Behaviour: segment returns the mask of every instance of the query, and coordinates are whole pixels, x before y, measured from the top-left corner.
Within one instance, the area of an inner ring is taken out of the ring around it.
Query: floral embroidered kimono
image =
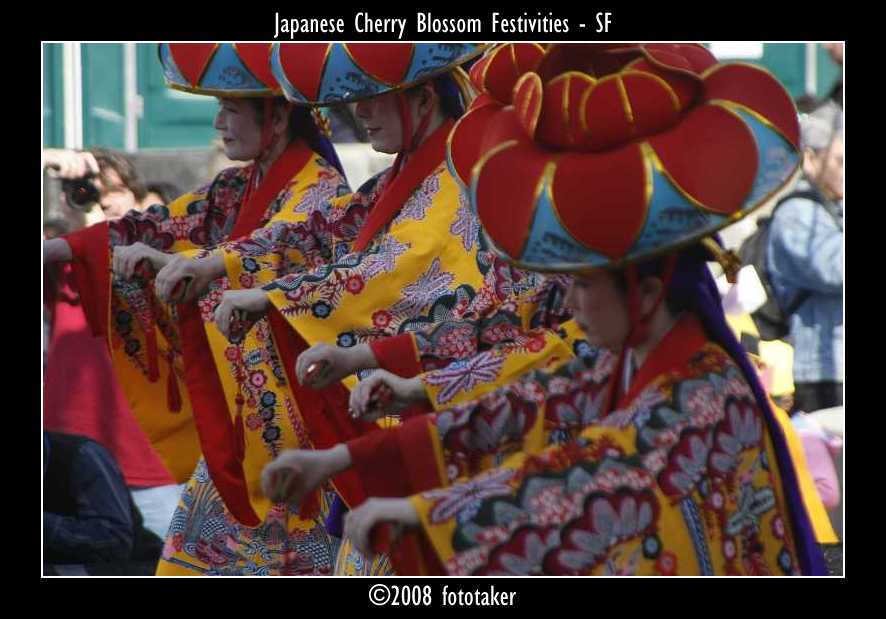
[[[460,286],[426,317],[398,322],[397,335],[383,337],[395,318],[383,309],[373,314],[374,330],[365,330],[352,337],[336,338],[339,345],[351,347],[361,341],[368,341],[381,368],[404,377],[422,376],[433,409],[472,399],[544,363],[550,366],[567,361],[581,345],[581,333],[562,303],[569,280],[569,276],[541,274],[518,269],[496,258],[481,246],[477,253],[478,265],[485,278],[482,287],[475,291],[469,286]],[[223,247],[228,277],[258,285],[285,271],[304,273],[306,265],[323,266],[332,254],[353,240],[368,211],[366,204],[374,201],[386,181],[383,174],[362,186],[345,207],[337,200],[314,212],[309,221],[296,224],[277,223],[256,231],[251,237]],[[469,218],[464,225],[473,225],[474,220],[460,210],[458,215]]]
[[[339,172],[301,142],[293,142],[269,170],[263,182],[252,191],[248,187],[253,165],[225,170],[208,186],[185,195],[167,206],[156,206],[143,213],[130,212],[122,219],[68,236],[86,312],[95,333],[106,333],[115,370],[136,416],[157,451],[179,482],[190,479],[174,518],[158,573],[329,573],[333,551],[317,514],[303,522],[279,505],[261,527],[244,526],[225,507],[201,457],[217,438],[215,413],[229,414],[227,407],[207,413],[206,387],[216,387],[225,377],[213,376],[215,365],[209,362],[210,374],[188,363],[188,356],[204,362],[201,353],[225,355],[230,347],[211,322],[212,307],[229,283],[222,277],[197,303],[172,307],[160,303],[154,296],[151,282],[113,280],[109,277],[110,251],[113,246],[143,242],[159,250],[195,256],[276,221],[305,220],[313,207],[349,190]],[[270,402],[257,377],[273,382],[282,371],[269,349],[267,321],[260,321],[238,348],[251,372],[247,378],[255,390],[248,395],[248,403],[261,408],[259,442],[266,438],[267,448],[278,449],[284,439],[297,446],[309,446],[297,411],[289,400]]]
[[[530,369],[538,367],[555,367],[571,359],[583,336],[563,303],[570,277],[558,275],[548,276],[515,268],[487,253],[483,257],[493,265],[487,272],[485,285],[472,299],[464,298],[435,322],[416,330],[371,342],[371,347],[380,367],[403,377],[420,376],[432,409],[439,410],[460,402],[472,400],[519,377]]]
[[[364,342],[384,342],[387,337],[400,333],[399,343],[386,346],[381,367],[405,368],[405,376],[475,355],[482,349],[497,346],[497,351],[478,358],[485,368],[445,368],[427,375],[437,390],[444,389],[444,381],[455,383],[440,399],[445,402],[491,388],[504,379],[507,372],[521,374],[525,364],[564,361],[571,355],[569,345],[557,333],[560,323],[569,318],[561,307],[564,286],[561,279],[523,273],[494,260],[479,244],[479,229],[457,182],[452,178],[444,160],[445,138],[451,122],[434,133],[393,181],[389,171],[369,181],[355,195],[335,201],[303,223],[272,225],[224,248],[228,280],[241,282],[248,277],[256,286],[284,270],[292,273],[264,285],[276,308],[270,320],[286,319],[293,336],[288,344],[274,332],[285,372],[290,372],[298,351],[317,342],[335,342],[342,347]],[[374,425],[349,422],[346,415],[347,393],[340,384],[323,391],[315,415],[301,406],[314,446],[329,446],[373,429]],[[363,500],[362,490],[345,476],[335,484],[347,503]],[[413,337],[425,351],[423,364],[416,358],[404,364],[399,354],[406,347],[414,358]],[[509,359],[515,366],[502,373],[501,369]],[[462,372],[462,380],[444,373]],[[387,208],[388,221],[377,216]],[[399,210],[391,196],[399,196]],[[259,454],[263,464],[268,456]]]
[[[368,490],[376,496],[414,495],[411,500],[420,514],[422,532],[405,538],[393,556],[399,573],[500,574],[799,574],[798,537],[804,537],[791,523],[804,522],[803,506],[788,498],[785,488],[796,482],[779,425],[761,412],[740,369],[722,348],[709,341],[697,319],[687,314],[669,332],[630,381],[610,415],[603,413],[615,357],[606,351],[575,360],[551,374],[536,371],[512,386],[452,410],[411,420],[381,440],[369,436],[349,444],[355,468],[363,476],[373,475]],[[379,471],[405,470],[410,474],[397,477]]]

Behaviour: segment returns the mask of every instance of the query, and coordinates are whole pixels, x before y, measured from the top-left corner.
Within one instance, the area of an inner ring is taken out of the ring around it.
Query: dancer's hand
[[[373,421],[387,414],[400,412],[415,404],[425,402],[427,398],[424,386],[419,377],[405,379],[384,370],[378,370],[360,382],[351,393],[350,400],[350,409],[353,417]]]
[[[223,335],[230,341],[237,341],[245,335],[246,327],[245,323],[251,320],[256,320],[266,313],[271,304],[265,291],[260,288],[256,289],[236,290],[229,290],[224,293],[221,301],[215,310],[214,321]]]
[[[367,344],[362,344],[349,348],[345,348],[324,344],[316,344],[304,352],[298,357],[295,369],[299,383],[317,389],[322,389],[341,380],[360,369],[373,368],[378,365],[370,348]]]
[[[329,450],[286,450],[262,470],[261,482],[263,494],[274,502],[300,504],[304,497],[339,472],[346,469],[351,463],[350,453],[345,445],[339,445]]]
[[[127,280],[132,279],[142,261],[148,261],[154,273],[160,270],[172,260],[174,256],[155,249],[141,242],[126,246],[117,246],[113,248],[112,269],[119,278]]]
[[[394,524],[395,536],[404,528],[417,526],[421,523],[418,515],[410,500],[403,498],[370,498],[358,507],[347,513],[344,522],[344,537],[350,540],[356,550],[366,557],[371,557],[374,553],[371,547],[371,537],[372,529],[377,525],[387,523]]]

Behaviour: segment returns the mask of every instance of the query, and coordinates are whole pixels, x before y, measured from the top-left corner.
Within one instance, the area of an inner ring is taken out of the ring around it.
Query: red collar
[[[385,187],[372,208],[355,242],[355,251],[364,251],[376,234],[389,223],[415,190],[434,170],[445,158],[446,140],[455,122],[450,119],[445,122],[430,135],[409,158],[405,165]]]
[[[303,140],[293,140],[287,147],[281,155],[273,162],[257,188],[252,189],[252,174],[250,174],[249,183],[235,224],[228,238],[232,240],[247,236],[259,226],[270,204],[291,180],[308,162],[313,152]]]
[[[650,353],[631,382],[627,393],[618,398],[617,408],[622,408],[630,402],[647,386],[660,375],[677,368],[685,367],[689,361],[709,340],[698,318],[693,313],[686,313],[677,322]]]

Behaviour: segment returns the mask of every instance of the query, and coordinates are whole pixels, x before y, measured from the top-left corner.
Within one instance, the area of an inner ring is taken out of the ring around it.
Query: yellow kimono
[[[421,151],[434,153],[426,176],[413,179],[414,183],[390,212],[387,219],[373,223],[374,216],[395,189],[410,173],[409,163],[393,181],[391,170],[371,181],[353,195],[332,201],[321,220],[300,225],[268,228],[252,238],[225,247],[225,262],[229,280],[240,280],[244,274],[292,272],[263,286],[275,308],[270,320],[284,318],[297,342],[287,355],[280,333],[273,333],[287,373],[297,351],[320,341],[346,347],[420,329],[447,318],[455,307],[461,311],[473,300],[500,303],[500,299],[487,299],[482,295],[487,279],[496,280],[489,254],[479,246],[479,227],[462,190],[445,165],[443,146],[448,127],[444,125],[422,145]],[[322,411],[301,409],[314,447],[326,447],[358,435],[360,431],[335,425],[346,418],[346,398],[338,397],[339,406]],[[543,346],[528,353],[550,355],[553,348],[564,358],[570,350],[556,334],[549,345],[542,334],[531,342],[541,341]],[[360,502],[364,495],[358,487],[344,487],[340,478],[335,485],[347,503]],[[266,463],[269,456],[254,449],[252,440],[247,440],[244,468],[252,461]],[[540,282],[536,278],[522,284],[518,292],[528,295]],[[529,324],[529,313],[516,319]],[[374,229],[367,241],[366,228]],[[421,161],[421,152],[413,160]]]
[[[302,523],[279,506],[261,528],[242,527],[226,509],[201,459],[201,438],[198,434],[191,399],[193,384],[184,385],[189,370],[183,363],[182,313],[197,311],[205,320],[229,282],[219,279],[193,307],[159,304],[148,281],[140,278],[130,282],[108,278],[109,248],[141,241],[163,251],[202,256],[229,241],[232,232],[246,232],[275,222],[306,220],[315,207],[349,191],[340,173],[300,142],[292,144],[265,177],[278,179],[267,202],[249,201],[243,210],[253,166],[224,170],[210,185],[183,196],[167,206],[156,206],[143,213],[131,212],[121,220],[90,228],[75,238],[69,237],[81,290],[86,288],[93,329],[105,324],[115,369],[138,421],[179,483],[191,478],[175,515],[158,573],[329,573],[334,550],[317,518]],[[281,398],[270,419],[262,419],[262,431],[278,445],[309,446],[296,412]],[[251,365],[251,384],[258,388],[259,376],[274,381],[273,359],[266,353],[258,353],[260,358]],[[258,326],[238,349],[251,355],[268,347],[266,330]],[[200,328],[214,345],[211,351],[222,359],[229,346],[211,323],[202,321]],[[245,277],[235,283],[240,286],[250,283]],[[244,226],[243,217],[249,217],[254,224]],[[261,411],[269,417],[269,406]],[[214,374],[216,364],[208,364]]]
[[[778,422],[763,414],[740,370],[722,348],[709,342],[695,319],[683,318],[650,355],[611,414],[603,413],[614,359],[610,353],[572,362],[551,375],[541,372],[472,403],[430,417],[414,419],[382,439],[353,441],[349,446],[355,466],[362,476],[374,472],[374,496],[399,496],[418,491],[411,499],[421,517],[422,533],[404,540],[392,555],[399,573],[500,574],[797,574],[801,564],[796,543],[807,514],[786,492],[784,473],[791,465]],[[408,463],[411,473],[389,481],[391,471]]]

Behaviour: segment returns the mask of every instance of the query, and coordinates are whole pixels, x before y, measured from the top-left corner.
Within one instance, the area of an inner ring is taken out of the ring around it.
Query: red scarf
[[[248,526],[257,526],[260,521],[252,506],[242,467],[243,439],[242,418],[232,419],[223,388],[217,372],[198,304],[194,302],[178,306],[181,339],[186,381],[203,453],[214,484],[229,510],[238,521]],[[248,235],[259,226],[270,205],[296,173],[302,169],[314,153],[303,141],[291,143],[270,168],[255,191],[251,191],[251,184],[243,198],[243,204],[229,239],[236,239]]]
[[[258,186],[253,190],[251,176],[237,220],[228,238],[237,239],[247,236],[258,227],[270,204],[284,188],[294,175],[306,165],[313,153],[306,143],[301,140],[297,140],[290,143],[284,151],[272,164]]]
[[[354,251],[364,251],[371,241],[394,217],[411,195],[445,158],[447,139],[455,121],[449,119],[437,128],[408,160],[384,189],[372,208],[355,242]]]

